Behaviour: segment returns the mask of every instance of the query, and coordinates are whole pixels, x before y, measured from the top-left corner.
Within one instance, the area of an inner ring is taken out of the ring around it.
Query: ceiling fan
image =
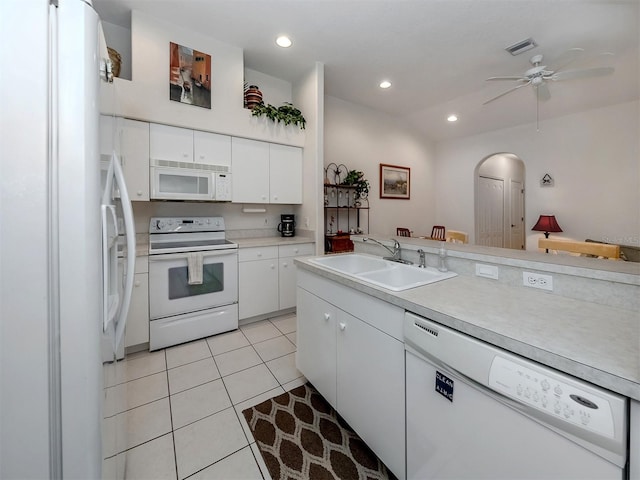
[[[563,53],[555,62],[555,66],[549,66],[543,65],[543,55],[539,54],[531,57],[530,62],[533,67],[525,71],[523,75],[505,76],[498,76],[487,78],[486,81],[509,81],[516,82],[516,85],[484,102],[483,105],[491,102],[520,88],[530,85],[535,88],[537,100],[544,101],[550,99],[550,92],[548,86],[548,82],[553,81],[561,81],[582,78],[602,76],[613,73],[614,67],[601,67],[581,69],[563,70],[563,69],[580,57],[585,50],[581,48],[571,48]],[[610,52],[601,55],[613,55]]]

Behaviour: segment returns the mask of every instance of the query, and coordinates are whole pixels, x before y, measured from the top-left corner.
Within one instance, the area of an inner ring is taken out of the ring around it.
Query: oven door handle
[[[188,253],[169,253],[167,254],[153,254],[149,255],[149,262],[157,262],[169,260],[177,260],[181,259],[188,260]],[[237,255],[237,249],[225,249],[223,250],[213,250],[201,251],[204,259],[211,257],[226,256],[230,256]]]

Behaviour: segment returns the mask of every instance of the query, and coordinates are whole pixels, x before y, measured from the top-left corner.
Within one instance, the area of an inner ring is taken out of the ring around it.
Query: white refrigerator
[[[98,145],[99,90],[106,52],[101,54],[99,18],[88,0],[1,0],[0,13],[0,153],[0,478],[101,478],[103,456],[103,342],[106,334],[115,353],[123,336],[132,274],[121,276],[107,269],[112,262],[103,259],[103,243],[118,232],[109,227],[103,240],[102,210],[109,216],[112,208],[101,205],[114,203],[111,187],[103,196]],[[132,215],[126,200],[126,187],[120,185],[121,211]],[[127,236],[130,252],[135,252],[134,234]],[[112,163],[114,179],[119,166]],[[124,278],[110,285],[109,278]],[[105,311],[111,311],[111,317],[105,319]]]

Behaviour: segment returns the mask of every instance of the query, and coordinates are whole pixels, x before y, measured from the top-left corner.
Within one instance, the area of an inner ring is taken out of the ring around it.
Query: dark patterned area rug
[[[396,478],[348,425],[315,389],[311,384],[307,383],[290,391],[263,402],[242,412],[246,419],[273,480],[298,479],[326,480],[335,479],[392,479]]]

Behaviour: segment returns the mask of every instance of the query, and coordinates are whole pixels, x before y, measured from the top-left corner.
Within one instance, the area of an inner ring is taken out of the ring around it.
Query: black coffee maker
[[[291,237],[295,236],[295,218],[294,214],[281,214],[281,222],[276,229],[280,232],[282,237]]]

